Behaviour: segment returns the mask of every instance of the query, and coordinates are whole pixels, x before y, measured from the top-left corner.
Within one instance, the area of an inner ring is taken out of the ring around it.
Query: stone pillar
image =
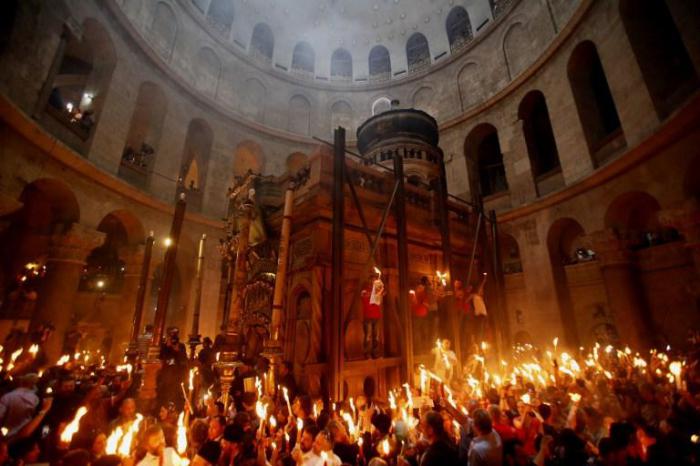
[[[676,229],[683,237],[685,241],[685,246],[692,258],[695,268],[695,276],[692,282],[692,292],[696,297],[700,297],[700,202],[695,199],[689,199],[671,208],[662,210],[658,214],[659,221],[663,226]]]
[[[55,328],[54,334],[50,337],[45,346],[46,354],[49,362],[53,363],[60,357],[66,332],[72,323],[73,313],[73,304],[86,258],[90,251],[102,244],[105,234],[76,223],[73,223],[66,232],[54,234],[49,238],[49,249],[47,263],[47,271],[42,283],[35,312],[31,321],[30,330],[34,329],[44,322],[51,322]]]
[[[119,307],[119,312],[112,323],[112,340],[113,342],[109,359],[111,361],[120,361],[124,355],[131,335],[131,324],[139,286],[144,255],[144,246],[140,245],[123,248],[119,253],[119,257],[125,264],[125,269]]]
[[[651,342],[650,321],[643,290],[638,278],[633,253],[628,247],[626,241],[619,239],[618,235],[610,228],[589,234],[588,238],[590,247],[596,254],[600,267],[608,299],[608,303],[618,332],[623,344],[627,344],[636,349],[645,349]]]

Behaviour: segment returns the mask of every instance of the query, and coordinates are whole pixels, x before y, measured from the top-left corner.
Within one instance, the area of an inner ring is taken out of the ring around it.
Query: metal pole
[[[333,216],[332,227],[332,270],[331,279],[332,297],[331,320],[331,347],[330,396],[336,401],[340,401],[342,397],[344,352],[343,311],[344,313],[343,295],[344,221],[344,191],[345,169],[345,128],[339,127],[335,130],[334,138],[332,212]]]
[[[196,347],[201,344],[201,336],[199,333],[199,323],[201,306],[202,288],[203,276],[204,254],[206,239],[206,234],[202,234],[199,244],[196,268],[196,287],[194,307],[192,326],[192,330],[189,339],[188,344],[191,350],[190,359],[194,361],[195,355]]]
[[[154,242],[154,233],[152,230],[146,239],[143,260],[137,293],[136,300],[132,322],[132,327],[130,343],[127,352],[127,357],[134,362],[138,356],[138,337],[141,330],[141,324],[143,316],[143,310],[144,306],[152,253]]]
[[[403,322],[403,364],[401,368],[401,379],[409,381],[413,373],[413,342],[412,319],[408,304],[409,285],[408,280],[408,237],[406,220],[404,174],[402,157],[394,155],[394,170],[397,186],[395,204],[395,215],[397,234],[398,272],[398,299],[399,315]]]

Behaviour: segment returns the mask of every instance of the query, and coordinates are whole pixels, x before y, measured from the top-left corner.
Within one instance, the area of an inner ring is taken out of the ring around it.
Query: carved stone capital
[[[102,244],[106,234],[77,223],[72,223],[66,232],[52,234],[49,240],[49,247],[48,262],[58,262],[84,264],[89,253],[94,249]]]

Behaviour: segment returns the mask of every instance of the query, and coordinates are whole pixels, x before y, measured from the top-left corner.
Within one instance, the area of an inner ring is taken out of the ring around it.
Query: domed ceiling
[[[373,58],[389,56],[390,67],[380,66],[385,78],[394,77],[412,71],[410,53],[422,54],[423,65],[429,64],[446,56],[465,45],[489,23],[499,3],[488,0],[191,0],[212,26],[222,30],[249,53],[267,61],[277,69],[288,71],[299,70],[294,61],[304,57],[314,65],[300,67],[313,79],[333,79],[333,76],[356,82],[367,81],[377,70],[370,70],[370,52],[374,49]],[[353,63],[349,74],[346,66],[339,72],[333,69],[332,60]]]

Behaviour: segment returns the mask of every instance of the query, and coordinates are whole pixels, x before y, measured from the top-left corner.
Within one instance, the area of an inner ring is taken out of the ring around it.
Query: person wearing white
[[[180,466],[184,464],[174,449],[170,447],[165,447],[165,437],[162,428],[156,425],[148,429],[145,434],[145,439],[146,455],[142,460],[137,463],[137,466]]]

